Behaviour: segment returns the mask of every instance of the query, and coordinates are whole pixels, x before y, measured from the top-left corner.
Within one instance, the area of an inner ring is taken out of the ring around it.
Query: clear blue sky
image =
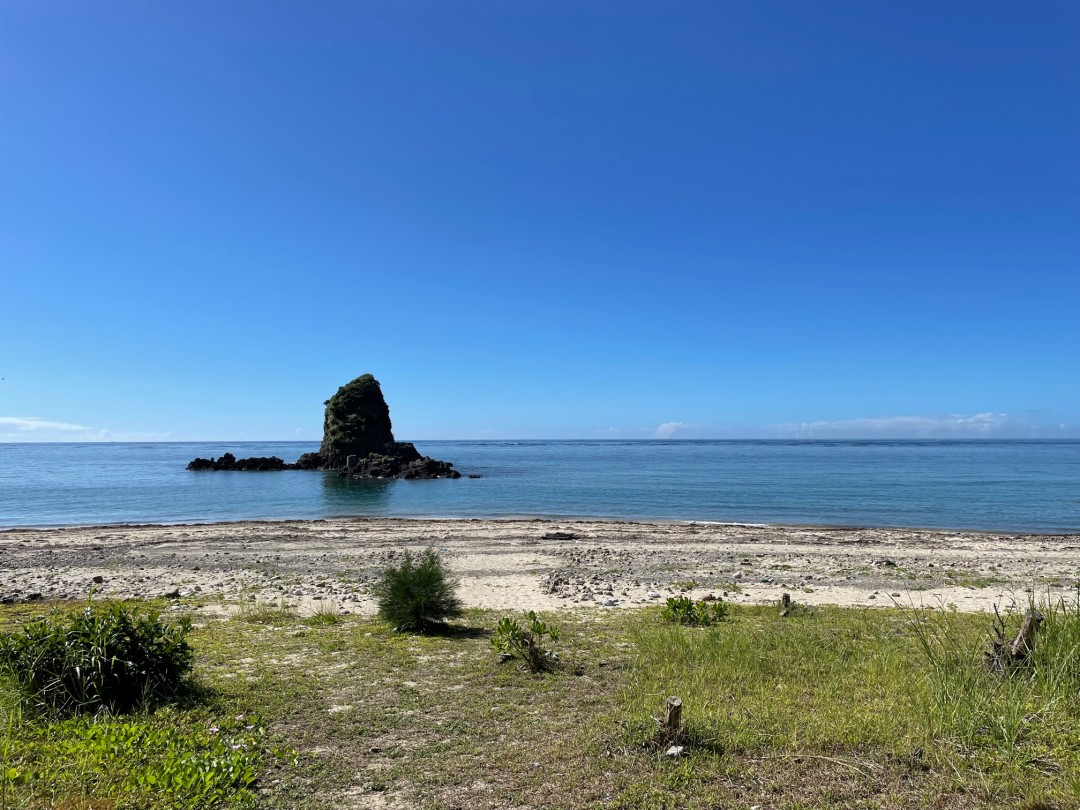
[[[399,438],[894,436],[1080,436],[1080,7],[1074,2],[683,2],[408,2],[63,2],[7,0],[0,13],[0,440],[187,439],[318,439],[324,400],[342,383],[369,370],[382,380]]]

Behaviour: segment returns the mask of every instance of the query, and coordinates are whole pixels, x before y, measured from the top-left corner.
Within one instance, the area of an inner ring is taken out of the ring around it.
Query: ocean
[[[0,444],[0,528],[375,516],[481,518],[506,516],[581,517],[886,527],[912,527],[1048,533],[1080,533],[1080,440],[1034,441],[829,441],[733,440],[729,441],[416,441],[421,453],[453,462],[463,475],[480,475],[475,479],[416,481],[355,481],[320,472],[188,472],[184,466],[195,456],[276,455],[290,462],[318,445],[309,442]]]

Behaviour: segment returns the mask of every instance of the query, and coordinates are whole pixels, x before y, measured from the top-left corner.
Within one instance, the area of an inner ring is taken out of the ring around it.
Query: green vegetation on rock
[[[372,374],[365,374],[340,387],[326,403],[323,440],[320,449],[320,454],[329,468],[343,467],[349,455],[364,457],[374,453],[385,454],[394,443],[390,414],[379,383]]]

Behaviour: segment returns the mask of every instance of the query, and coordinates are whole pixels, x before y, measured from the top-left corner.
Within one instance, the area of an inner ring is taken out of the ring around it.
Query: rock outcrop
[[[231,453],[225,453],[219,458],[196,458],[187,465],[187,469],[196,471],[209,470],[262,471],[276,471],[294,468],[294,465],[286,464],[282,459],[275,456],[269,457],[254,457],[238,459]]]
[[[366,457],[372,454],[385,454],[392,455],[395,442],[388,408],[379,383],[371,374],[365,374],[340,387],[326,403],[323,438],[319,451],[328,468],[342,468],[348,465],[349,456]]]
[[[378,381],[370,374],[365,374],[342,386],[326,403],[323,440],[318,454],[324,459],[324,469],[335,469],[346,475],[361,478],[460,478],[451,463],[422,456],[411,443],[398,442],[394,439],[389,411]]]
[[[232,453],[226,453],[219,459],[196,458],[186,466],[188,470],[198,471],[211,470],[234,471],[323,470],[338,471],[340,475],[361,478],[403,478],[408,479],[461,478],[451,463],[422,456],[411,443],[398,442],[394,439],[389,411],[378,381],[369,373],[344,384],[326,403],[323,439],[318,453],[305,453],[295,463],[289,464],[277,457],[236,459]]]

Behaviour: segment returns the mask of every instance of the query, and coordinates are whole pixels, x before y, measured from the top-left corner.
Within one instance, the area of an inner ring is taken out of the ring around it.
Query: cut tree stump
[[[679,697],[671,696],[667,698],[665,706],[665,717],[663,723],[663,728],[666,736],[670,739],[675,739],[680,735],[682,728],[682,701]]]

